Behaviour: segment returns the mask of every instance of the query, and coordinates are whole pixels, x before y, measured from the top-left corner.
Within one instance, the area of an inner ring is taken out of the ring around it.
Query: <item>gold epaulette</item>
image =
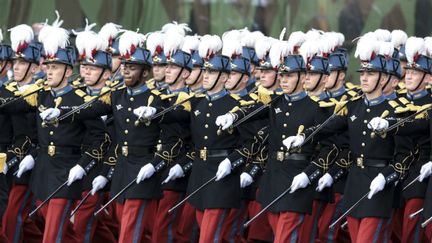
[[[151,93],[158,96],[161,96],[162,94],[159,90],[153,89],[152,88]]]
[[[256,103],[254,100],[249,100],[251,101],[244,100],[237,94],[230,94],[230,96],[240,103],[240,106],[247,106],[252,105]]]
[[[155,81],[153,77],[152,79],[147,80],[146,83],[147,87],[150,89],[156,89]]]
[[[110,87],[110,88],[114,87],[120,83],[120,80],[112,80],[114,81],[109,80],[107,81],[106,82],[106,86]]]
[[[255,93],[249,93],[249,98],[250,96],[252,100],[253,99],[255,101],[259,101],[259,98],[257,94]]]
[[[78,78],[74,80],[71,82],[71,86],[75,88],[79,88],[83,86],[83,83],[81,81],[81,77],[78,77]]]
[[[99,99],[102,103],[109,105],[111,105],[111,97],[110,93],[111,89],[110,87],[104,87],[102,88],[100,93],[103,94]]]
[[[432,104],[428,104],[421,106],[417,106],[417,111],[415,112],[422,112],[420,113],[414,117],[416,118],[414,119],[429,119],[429,117],[427,111],[428,110],[432,107]]]
[[[15,81],[11,81],[13,82],[9,82],[5,87],[5,89],[13,93],[15,93],[17,90],[18,92],[17,87],[17,82]]]
[[[259,86],[257,90],[258,98],[259,96],[259,101],[265,104],[269,104],[270,103],[272,99],[271,95],[275,94],[274,93],[265,88],[261,86]]]
[[[346,82],[345,85],[345,87],[349,90],[353,90],[361,88],[359,86],[354,84],[350,82]]]
[[[399,100],[389,100],[388,103],[394,110],[395,114],[399,114],[407,112],[411,111],[409,110],[411,109],[405,106],[400,102],[397,101]]]
[[[75,89],[75,94],[82,98],[83,98],[84,102],[88,102],[96,98],[96,96],[89,96],[87,93],[80,89]]]
[[[175,103],[175,104],[179,104],[182,103],[181,106],[183,106],[185,111],[191,111],[191,105],[190,101],[184,101],[189,99],[193,96],[185,92],[179,92],[177,97],[178,97]]]

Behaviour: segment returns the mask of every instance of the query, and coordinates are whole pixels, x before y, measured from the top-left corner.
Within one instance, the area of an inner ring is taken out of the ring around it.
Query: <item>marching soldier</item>
[[[202,93],[205,91],[202,84],[203,80],[203,68],[204,60],[199,56],[198,49],[200,42],[200,40],[198,36],[194,35],[195,36],[186,36],[185,39],[185,43],[189,43],[191,51],[192,63],[193,67],[191,72],[187,79],[186,78],[185,82],[191,92],[196,93]]]
[[[167,59],[164,53],[164,41],[166,37],[165,33],[159,32],[154,32],[149,35],[146,44],[152,56],[152,63],[153,61],[152,72],[153,78],[148,81],[149,88],[154,88],[160,91],[166,89],[167,85],[165,82],[165,71],[167,63]]]

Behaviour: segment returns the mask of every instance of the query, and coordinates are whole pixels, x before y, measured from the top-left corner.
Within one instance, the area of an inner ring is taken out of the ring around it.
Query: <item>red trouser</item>
[[[94,236],[97,235],[97,239],[101,242],[108,243],[113,242],[117,242],[113,234],[105,224],[105,222],[100,219],[100,215],[106,214],[103,212],[95,217],[94,214],[99,207],[100,209],[102,198],[97,192],[95,195],[90,195],[87,199],[80,207],[74,216],[74,223],[73,227],[76,234],[77,239],[81,242],[90,242],[94,241]],[[85,191],[82,194],[83,198],[90,191]]]
[[[387,242],[389,239],[391,231],[391,221],[392,220],[388,219],[369,217],[358,219],[348,216],[347,218],[349,231],[352,243],[362,243],[366,242],[371,243],[376,243]]]
[[[274,242],[299,242],[299,236],[302,224],[304,219],[304,215],[299,213],[291,212],[282,212],[280,213],[268,213],[268,217],[270,225],[274,234]]]
[[[28,216],[30,212],[31,202],[32,196],[30,190],[27,185],[20,185],[16,184],[11,187],[8,199],[8,205],[4,213],[2,221],[2,232],[5,237],[11,242],[21,242],[25,239],[26,242],[38,242],[42,241],[42,232],[38,229],[36,225]]]
[[[104,222],[104,223],[108,228],[111,232],[115,239],[118,239],[119,231],[119,225],[120,221],[118,221],[116,213],[116,203],[112,203],[106,207],[106,212],[104,209],[104,213],[102,213],[98,214],[98,220]],[[110,199],[109,193],[101,193],[103,194],[98,194],[103,197],[102,203],[103,205],[107,203]],[[103,241],[105,237],[101,238],[99,234],[95,234],[94,237],[93,241],[96,242],[103,242]]]
[[[168,210],[177,204],[183,197],[183,193],[174,191],[164,190],[163,194],[163,198],[159,202],[157,213],[155,219],[155,223],[153,231],[152,240],[154,242],[190,242],[190,238],[179,233],[178,228],[180,220],[182,215],[183,207],[179,207],[174,211],[168,214]]]
[[[273,240],[273,236],[272,229],[268,221],[268,213],[264,212],[249,225],[248,228],[247,238],[248,242],[253,241],[265,241],[270,242]],[[250,218],[254,217],[262,208],[261,204],[260,204],[256,201],[251,201],[248,206],[249,213],[248,211],[249,217]]]
[[[391,242],[396,243],[400,243],[402,240],[402,233],[403,225],[402,227],[403,222],[404,212],[403,208],[397,208],[394,213],[392,217],[391,230]]]
[[[65,243],[79,242],[75,235],[75,233],[73,230],[73,226],[70,220],[70,214],[73,208],[73,200],[71,200],[60,198],[56,198],[49,200],[49,202],[41,208],[41,213],[45,220],[45,227],[43,235],[43,242],[46,243],[58,242]],[[39,200],[38,204],[42,203]]]
[[[428,241],[428,242],[432,242],[432,223],[430,223],[426,226],[425,230],[425,234]]]
[[[409,215],[423,208],[423,204],[424,200],[422,199],[417,198],[413,199],[408,199],[405,203],[403,220],[402,237],[402,243],[413,243],[422,242],[425,236],[424,234],[424,230],[421,226],[422,220],[422,213],[418,214],[415,218],[409,220]]]
[[[318,223],[318,231],[317,242],[341,242],[343,238],[340,234],[346,234],[348,238],[348,234],[340,229],[342,221],[337,224],[331,229],[328,227],[341,216],[343,212],[341,211],[342,201],[343,195],[339,193],[335,193],[335,199],[334,203],[327,203],[323,209],[321,216]]]
[[[317,200],[313,200],[312,211],[311,215],[307,214],[305,215],[303,223],[301,229],[300,238],[300,242],[311,242],[313,243],[318,236],[319,224],[318,224],[324,209],[327,203]]]
[[[200,236],[199,241],[200,243],[215,242],[224,242],[224,236],[226,237],[230,235],[230,232],[232,232],[232,228],[235,224],[236,209],[205,209],[204,212],[196,210],[198,224],[200,225]]]
[[[158,200],[131,199],[126,199],[123,208],[121,219],[119,239],[119,243],[124,243],[151,242],[151,237],[155,219]]]
[[[195,216],[196,215],[195,210],[195,209],[190,203],[186,202],[183,208],[178,226],[178,233],[187,238],[190,239],[189,242],[197,242],[199,238],[199,228],[198,223]]]

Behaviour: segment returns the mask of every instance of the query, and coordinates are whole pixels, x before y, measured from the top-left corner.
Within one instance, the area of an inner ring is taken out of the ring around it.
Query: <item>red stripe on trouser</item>
[[[415,218],[411,219],[410,220],[409,215],[423,208],[423,204],[424,200],[422,199],[416,198],[414,199],[408,199],[405,203],[403,220],[402,237],[402,243],[409,243],[422,242],[425,236],[424,233],[424,229],[420,225],[422,221],[422,214],[418,214]]]
[[[390,235],[390,224],[388,224],[388,219],[369,217],[358,219],[351,217],[347,217],[348,225],[351,239],[352,243],[362,243],[367,242],[372,243],[376,243],[387,242],[384,240],[388,240]]]
[[[39,242],[42,240],[42,233],[36,226],[28,217],[30,211],[31,203],[31,194],[28,190],[28,186],[15,184],[11,188],[8,199],[8,205],[4,213],[2,221],[2,232],[5,237],[11,242],[22,242],[24,238],[28,241],[32,241]]]
[[[119,242],[121,243],[144,242],[151,242],[151,238],[157,207],[158,200],[129,199],[126,199],[123,207],[122,216],[120,227]],[[144,205],[144,211],[140,212],[140,211]]]
[[[312,212],[311,214],[307,214],[305,215],[301,230],[300,231],[300,242],[314,242],[318,235],[318,222],[322,214],[323,210],[322,211],[323,207],[328,204],[318,200],[313,200],[312,208]]]
[[[73,228],[76,234],[77,239],[81,242],[93,242],[94,236],[98,235],[99,242],[109,243],[112,242],[116,242],[114,236],[105,224],[104,221],[100,220],[100,215],[106,214],[103,212],[96,217],[94,216],[95,210],[101,206],[101,199],[99,193],[94,194],[96,195],[90,195],[77,211],[74,216],[74,223]],[[82,194],[83,198],[90,191],[85,191]],[[79,201],[75,202],[78,203]]]
[[[228,216],[230,212],[230,209],[205,209],[202,215],[202,220],[200,228],[200,235],[199,242],[201,243],[214,242],[218,242],[216,243],[222,242],[223,237],[222,237],[228,228],[227,227],[231,222],[227,221],[229,220]]]
[[[231,209],[228,214],[227,216],[226,223],[224,226],[223,238],[223,242],[244,242],[247,240],[244,238],[243,229],[243,225],[247,216],[248,208],[248,202],[243,200],[241,208]]]
[[[44,231],[43,242],[48,243],[58,242],[65,243],[79,242],[75,235],[73,230],[73,226],[69,218],[71,212],[73,208],[73,203],[70,202],[70,200],[61,198],[55,198],[48,201],[45,222],[46,227]]]
[[[279,213],[268,213],[268,218],[274,234],[274,242],[292,242],[294,241],[299,242],[299,235],[302,224],[303,218],[304,217],[302,214],[291,212],[283,212]]]
[[[338,240],[339,243],[341,237],[338,237],[341,232],[340,227],[342,222],[341,221],[330,231],[329,227],[331,223],[339,217],[343,213],[340,210],[342,195],[339,193],[335,193],[335,201],[332,203],[327,203],[323,209],[318,225],[318,233],[317,240],[320,242],[325,242]]]
[[[194,234],[194,229],[198,231],[198,223],[196,219],[196,211],[195,209],[190,203],[186,202],[183,207],[182,213],[180,219],[177,230],[179,234],[186,238],[191,239],[193,238]]]
[[[404,215],[404,211],[403,208],[397,208],[394,213],[392,217],[391,227],[391,242],[392,242],[396,243],[401,242],[402,238],[403,220]]]
[[[182,216],[183,206],[179,207],[174,211],[168,214],[168,210],[178,203],[183,197],[183,193],[173,191],[165,190],[163,193],[163,198],[159,202],[157,213],[155,219],[155,223],[152,238],[152,242],[190,242],[189,236],[183,235],[178,232],[178,227],[180,220]],[[192,218],[188,218],[189,220]]]
[[[268,220],[268,214],[269,213],[265,212],[264,213],[254,220],[248,227],[247,240],[250,241],[257,240],[262,241],[266,241],[271,242],[273,238],[272,228],[271,227]],[[251,201],[248,206],[249,213],[248,211],[249,218],[253,217],[261,211],[262,207],[257,201]]]

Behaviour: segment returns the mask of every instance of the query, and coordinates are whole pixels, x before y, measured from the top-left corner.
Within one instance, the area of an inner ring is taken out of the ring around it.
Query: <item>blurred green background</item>
[[[145,33],[160,29],[163,24],[173,20],[188,23],[195,32],[202,35],[207,33],[220,34],[229,29],[247,27],[251,30],[259,30],[268,35],[278,37],[283,26],[287,28],[286,39],[290,32],[299,30],[306,31],[312,28],[337,31],[344,33],[346,38],[346,47],[353,53],[353,45],[350,41],[365,32],[380,28],[405,30],[408,34],[422,37],[430,35],[432,31],[432,18],[429,17],[432,12],[432,0],[0,0],[0,27],[4,30],[22,23],[32,24],[48,20],[52,22],[55,18],[54,10],[58,10],[64,22],[63,27],[76,29],[84,27],[86,17],[92,22],[98,23],[96,29],[107,22],[115,22],[128,29],[140,28],[140,32]],[[359,63],[351,57],[349,76],[353,82],[357,82],[357,77],[353,71]],[[7,33],[3,32],[7,38]]]

